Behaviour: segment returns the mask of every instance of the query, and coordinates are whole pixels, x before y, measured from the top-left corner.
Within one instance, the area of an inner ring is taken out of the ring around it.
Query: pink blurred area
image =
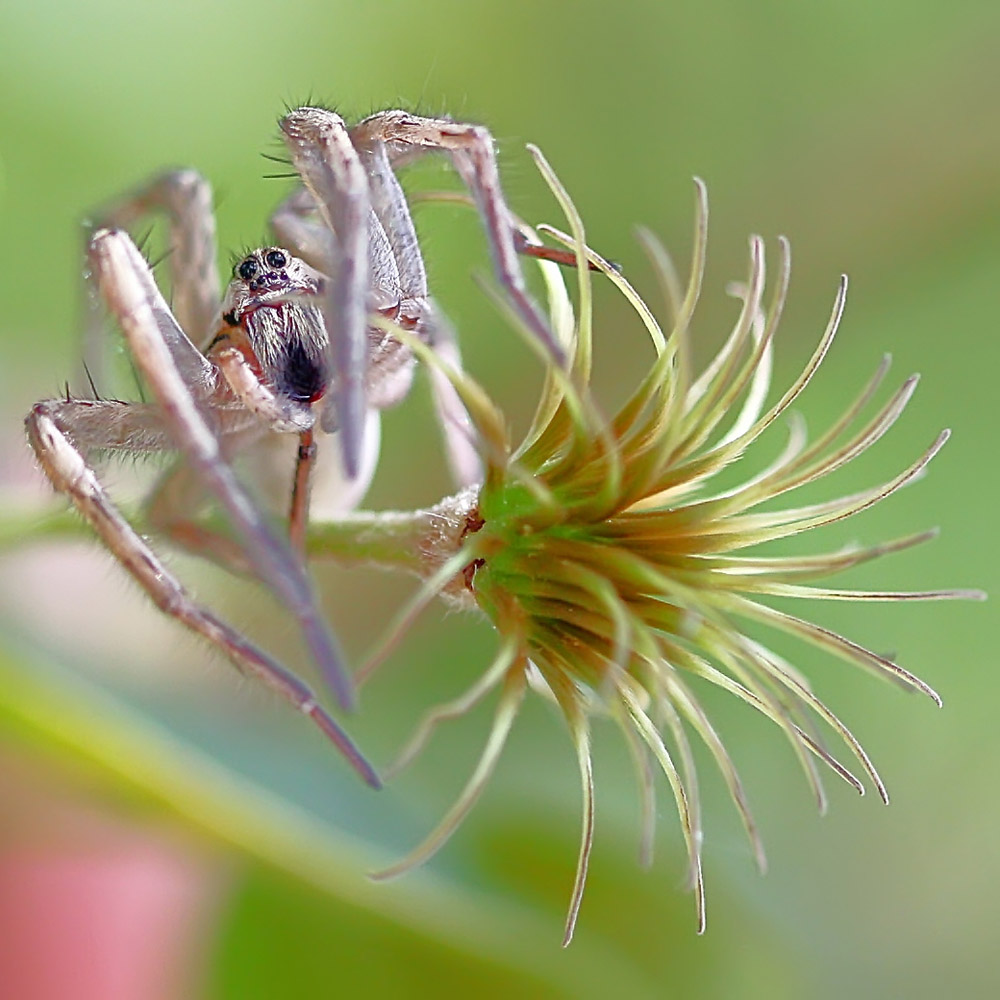
[[[41,769],[11,759],[0,750],[0,997],[24,1000],[176,1000],[199,995],[218,905],[227,882],[221,863],[188,838],[149,823],[123,817],[66,788]]]

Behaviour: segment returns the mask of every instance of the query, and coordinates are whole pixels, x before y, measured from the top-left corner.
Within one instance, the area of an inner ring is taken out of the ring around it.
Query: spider
[[[260,680],[316,723],[367,783],[378,788],[376,772],[306,684],[192,597],[115,505],[88,463],[89,452],[180,452],[179,461],[163,475],[146,506],[150,524],[177,544],[262,580],[293,614],[314,660],[344,709],[353,704],[353,684],[315,599],[303,554],[318,436],[337,432],[348,482],[370,477],[372,424],[379,410],[403,399],[413,378],[413,353],[368,319],[377,311],[432,345],[455,367],[462,365],[457,346],[428,296],[426,272],[406,200],[394,171],[423,152],[444,151],[479,208],[499,282],[526,326],[559,363],[565,361],[547,323],[526,290],[516,252],[559,258],[559,252],[532,245],[503,200],[491,134],[482,126],[416,116],[400,110],[381,111],[350,127],[335,112],[303,106],[284,115],[279,126],[301,184],[279,206],[270,220],[278,244],[255,249],[239,262],[221,304],[210,187],[192,169],[165,173],[106,209],[91,230],[87,252],[89,276],[124,335],[133,360],[155,399],[150,403],[66,397],[37,402],[26,419],[27,437],[53,488],[67,496],[115,557],[161,610],[210,642],[246,674]],[[276,435],[297,435],[298,445],[291,482],[287,538],[257,509],[231,468],[233,455],[262,445]],[[480,476],[468,416],[446,378],[431,372],[436,407],[454,477],[463,486]],[[164,212],[169,221],[173,299],[168,307],[145,260],[123,228],[150,212]],[[219,502],[236,539],[212,529],[197,517],[208,496]]]

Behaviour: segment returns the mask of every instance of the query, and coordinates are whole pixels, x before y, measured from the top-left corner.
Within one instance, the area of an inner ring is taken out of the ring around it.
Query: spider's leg
[[[300,108],[283,117],[279,123],[295,166],[328,228],[325,272],[331,277],[324,298],[324,316],[328,333],[331,368],[336,374],[335,392],[324,404],[320,425],[326,431],[340,430],[345,468],[349,477],[356,478],[360,467],[364,420],[367,405],[365,380],[368,364],[367,316],[370,287],[369,246],[373,215],[365,170],[342,119],[332,112],[315,108]]]
[[[100,228],[135,228],[157,213],[164,214],[168,224],[168,248],[166,263],[170,276],[172,308],[182,335],[168,338],[168,343],[181,373],[190,384],[211,381],[211,370],[198,349],[206,344],[218,325],[220,296],[217,256],[216,230],[210,184],[193,169],[180,169],[157,175],[139,187],[93,211],[85,223],[88,246],[93,233]],[[107,369],[107,316],[100,299],[93,274],[89,267],[85,271],[85,310],[82,377],[91,382],[96,395],[109,381]]]
[[[181,170],[161,175],[130,194],[94,213],[95,219],[106,220],[111,228],[122,228],[135,223],[156,210],[164,211],[169,218],[174,311],[171,315],[165,304],[155,317],[164,341],[182,378],[197,395],[208,396],[215,390],[216,372],[195,344],[204,344],[218,326],[219,296],[215,234],[211,190],[207,182],[193,170]],[[93,362],[98,357],[96,340],[106,341],[105,312],[95,294],[88,294],[84,352],[101,382],[102,366]],[[85,276],[94,293],[99,292],[99,276],[90,259],[96,227],[88,220],[88,263]]]
[[[353,703],[353,688],[340,654],[317,605],[305,569],[248,498],[223,456],[219,440],[207,424],[202,406],[210,401],[196,386],[194,393],[176,364],[169,344],[182,335],[141,255],[124,232],[101,231],[94,235],[90,250],[90,262],[108,306],[119,321],[135,361],[161,407],[163,419],[174,442],[229,515],[256,573],[296,616],[312,655],[344,706]],[[218,371],[206,361],[213,373]]]
[[[311,430],[315,422],[313,411],[307,404],[285,396],[279,396],[257,376],[239,349],[220,341],[220,346],[211,350],[209,356],[219,368],[230,388],[246,409],[272,430],[283,433],[300,433]]]
[[[159,408],[151,404],[126,402],[117,400],[101,400],[81,399],[68,397],[47,401],[46,405],[53,419],[62,425],[71,425],[73,439],[77,447],[83,451],[97,450],[128,454],[165,451],[172,447],[172,443],[164,427]]]
[[[329,229],[315,221],[317,210],[316,201],[306,188],[297,188],[273,212],[270,222],[278,242],[322,273],[331,267]],[[371,408],[383,405],[384,386],[381,344],[385,339],[380,332],[369,329],[369,345],[372,350],[365,379],[368,413],[362,436],[360,467],[357,474],[337,483],[338,499],[336,505],[338,512],[353,509],[367,491],[376,466],[378,434],[373,432],[372,423],[379,423]],[[388,240],[376,217],[370,227],[369,264],[375,297],[398,305],[399,281]],[[297,457],[289,519],[291,536],[305,535],[311,492],[310,484],[316,460]],[[393,342],[404,361],[410,356],[397,342]],[[343,449],[339,448],[336,462],[343,467]],[[305,452],[315,454],[315,447],[304,444]]]
[[[169,251],[167,259],[172,284],[171,307],[179,325],[196,345],[204,347],[218,326],[221,296],[217,260],[217,240],[211,186],[201,175],[192,169],[182,169],[163,173],[122,197],[101,207],[88,222],[88,240],[97,229],[131,228],[151,214],[164,213],[169,225]]]
[[[135,531],[113,504],[92,470],[67,435],[75,425],[74,401],[55,400],[36,404],[26,420],[28,437],[42,467],[56,490],[67,495],[114,555],[161,610],[203,637],[227,655],[241,671],[261,681],[303,713],[311,718],[344,755],[365,781],[374,787],[380,786],[378,777],[347,735],[322,707],[306,685],[224,622],[195,602],[142,538]]]
[[[411,299],[426,299],[428,295],[427,275],[415,228],[403,190],[392,168],[385,142],[375,141],[358,148],[368,176],[372,205],[379,223],[387,238],[387,244],[392,256],[392,276],[380,281],[376,273],[374,283],[389,287],[391,283],[398,287],[403,297]]]
[[[318,449],[314,439],[314,432],[310,429],[299,434],[289,512],[289,537],[292,547],[301,557],[305,557],[305,544],[308,525],[308,515],[312,473]]]
[[[515,244],[513,223],[502,193],[492,136],[483,126],[415,116],[397,109],[374,114],[351,129],[350,137],[358,149],[365,150],[384,142],[390,163],[401,163],[425,152],[442,151],[448,154],[456,170],[475,199],[485,227],[497,277],[528,328],[548,350],[560,366],[566,363],[565,351],[557,341],[548,323],[527,291]]]
[[[46,401],[46,413],[57,425],[70,431],[74,445],[85,455],[92,451],[110,452],[126,456],[167,451],[173,449],[173,443],[164,426],[159,407],[151,404],[118,401],[67,398]],[[180,461],[168,470],[157,485],[147,505],[146,516],[151,527],[194,554],[209,558],[235,572],[250,576],[252,568],[243,551],[233,540],[197,523],[193,518],[206,504],[208,497],[204,486],[184,462]]]

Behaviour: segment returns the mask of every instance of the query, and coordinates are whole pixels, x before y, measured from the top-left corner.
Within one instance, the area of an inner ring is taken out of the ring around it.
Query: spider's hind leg
[[[369,356],[367,318],[371,288],[370,249],[373,215],[368,182],[362,161],[352,144],[344,120],[332,112],[316,108],[300,108],[284,116],[279,123],[295,167],[312,197],[325,229],[321,236],[324,264],[321,269],[329,278],[321,306],[329,339],[328,354],[330,371],[335,372],[335,391],[323,402],[321,429],[341,432],[344,464],[348,477],[356,478],[360,468],[363,427],[367,408],[366,378]],[[311,235],[320,235],[318,227],[309,229]]]
[[[212,613],[195,602],[140,535],[133,529],[114,504],[64,429],[74,424],[73,401],[57,400],[36,403],[25,422],[29,440],[44,471],[55,489],[69,498],[113,554],[164,614],[171,616],[218,648],[244,673],[259,680],[315,722],[368,784],[378,788],[379,778],[340,726],[328,715],[305,684]]]
[[[180,169],[155,176],[140,186],[92,211],[84,222],[84,232],[88,249],[95,232],[101,229],[136,229],[157,214],[165,215],[168,224],[166,263],[170,276],[172,308],[180,326],[193,343],[189,354],[196,355],[208,342],[218,325],[220,296],[215,227],[211,187],[203,177],[192,169]],[[83,272],[84,284],[81,297],[83,314],[82,363],[77,379],[80,385],[89,383],[95,397],[113,385],[108,320],[92,270],[87,266]]]
[[[165,215],[168,225],[168,252],[166,258],[171,277],[171,307],[178,323],[196,345],[205,347],[218,326],[221,293],[217,259],[217,242],[211,185],[194,169],[179,169],[160,174],[128,193],[102,206],[92,214],[86,225],[88,241],[98,229],[132,228],[149,216],[159,213]]]

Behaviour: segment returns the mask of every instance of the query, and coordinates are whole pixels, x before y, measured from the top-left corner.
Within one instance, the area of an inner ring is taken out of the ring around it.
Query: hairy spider
[[[272,590],[293,614],[316,663],[343,707],[351,706],[354,688],[316,599],[302,559],[317,435],[338,431],[346,476],[354,482],[371,475],[373,414],[407,394],[415,364],[411,351],[369,320],[379,312],[434,346],[457,369],[461,364],[456,344],[429,300],[425,269],[407,203],[393,169],[427,151],[445,151],[479,208],[500,283],[525,324],[559,361],[563,355],[525,286],[516,253],[548,254],[528,243],[502,197],[491,135],[480,126],[384,110],[351,127],[330,110],[302,106],[281,118],[280,129],[302,184],[277,208],[270,222],[280,245],[256,249],[239,263],[221,305],[210,187],[191,169],[164,174],[102,212],[88,244],[89,275],[124,334],[131,354],[155,399],[150,403],[70,397],[37,402],[26,419],[28,439],[55,490],[65,493],[111,551],[159,608],[220,649],[243,673],[258,678],[318,724],[368,783],[378,786],[378,776],[304,682],[195,600],[115,506],[88,463],[88,452],[180,452],[181,460],[162,477],[147,505],[149,523],[175,542],[231,568],[249,571]],[[249,499],[229,464],[234,454],[260,446],[276,434],[298,435],[286,540]],[[446,378],[430,374],[452,471],[460,486],[476,481],[480,470],[465,409]],[[169,217],[173,308],[167,305],[145,260],[123,228],[157,210]],[[221,504],[234,537],[214,529],[199,517],[209,496]]]

